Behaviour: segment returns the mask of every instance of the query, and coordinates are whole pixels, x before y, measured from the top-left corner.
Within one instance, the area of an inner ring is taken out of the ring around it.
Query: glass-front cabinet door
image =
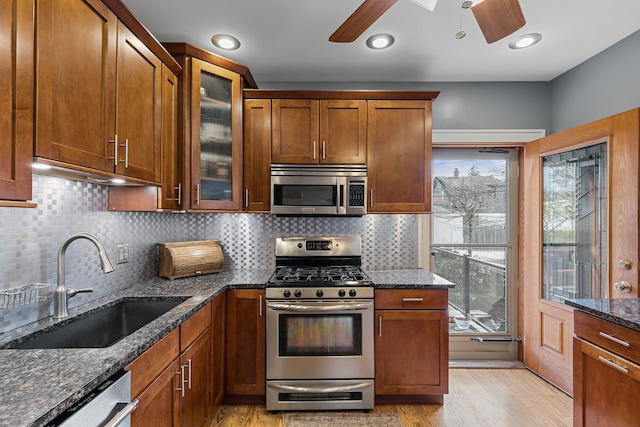
[[[192,116],[191,127],[191,157],[192,196],[191,208],[203,210],[241,210],[242,170],[242,114],[241,81],[240,75],[197,59],[192,58],[192,75],[191,110]]]

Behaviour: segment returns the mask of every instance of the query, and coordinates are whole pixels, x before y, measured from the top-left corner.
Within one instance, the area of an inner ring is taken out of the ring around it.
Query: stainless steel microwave
[[[367,176],[367,170],[365,165],[296,165],[275,164],[271,165],[271,213],[278,215],[289,215],[294,216],[309,215],[326,216],[333,215],[360,216],[366,214]]]

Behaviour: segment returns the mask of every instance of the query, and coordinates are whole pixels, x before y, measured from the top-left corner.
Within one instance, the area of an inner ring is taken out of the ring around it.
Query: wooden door
[[[163,64],[162,69],[161,97],[162,99],[162,150],[161,154],[162,162],[162,184],[158,196],[158,207],[161,209],[176,210],[182,208],[183,198],[183,162],[182,151],[178,145],[178,78]]]
[[[215,298],[212,302],[212,376],[211,384],[212,390],[212,414],[215,414],[224,396],[225,388],[225,361],[226,339],[226,291]]]
[[[320,142],[319,162],[325,164],[366,164],[366,141],[367,135],[366,131],[367,119],[366,100],[321,100],[320,105]]]
[[[227,294],[227,322],[226,395],[240,395],[257,396],[264,400],[266,388],[265,354],[265,338],[266,320],[264,314],[264,290],[230,290]],[[225,397],[225,402],[230,403]]]
[[[376,366],[375,371],[375,395],[441,395],[448,392],[448,353],[447,314],[446,310],[376,310],[377,329],[375,339]]]
[[[161,90],[162,62],[122,23],[118,23],[117,71],[117,112],[116,133],[118,137],[118,159],[116,173],[159,184],[161,175],[161,139],[162,135]]]
[[[36,0],[36,7],[36,87],[37,101],[36,105],[35,156],[103,171],[114,172],[114,144],[108,142],[114,140],[115,130],[116,43],[117,20],[115,16],[100,0],[74,0],[56,1]]]
[[[131,427],[143,427],[147,426],[160,427],[176,427],[180,426],[180,386],[180,369],[179,362],[177,359],[165,369],[138,397],[139,402],[138,406],[131,416]]]
[[[33,51],[34,40],[33,25],[33,0],[1,0],[0,5],[0,73],[3,77],[0,81],[0,150],[3,154],[0,158],[0,199],[23,201],[31,199],[32,175],[31,165],[33,153],[33,66],[34,62]]]
[[[524,331],[524,360],[527,366],[554,384],[571,394],[573,390],[572,376],[573,368],[573,309],[563,304],[542,298],[543,267],[542,262],[542,160],[543,156],[603,142],[607,142],[608,168],[608,238],[609,258],[605,261],[608,266],[608,286],[606,298],[638,297],[638,184],[640,111],[636,109],[543,138],[529,143],[525,146],[522,203],[523,214],[521,287],[523,291]],[[634,284],[630,294],[616,290],[614,284],[624,280]],[[618,266],[619,260],[631,260],[629,269]]]
[[[431,101],[369,101],[367,119],[367,154],[369,197],[369,212],[392,213],[430,212],[431,208]]]
[[[201,427],[209,424],[211,415],[210,412],[211,390],[210,386],[211,374],[211,328],[209,327],[180,355],[180,364],[185,367],[185,377],[183,385],[186,389],[181,401],[181,427]]]
[[[270,212],[270,176],[271,154],[271,99],[246,99],[244,103],[244,160],[243,164],[244,170],[244,210],[252,212]]]
[[[292,99],[273,99],[272,104],[272,135],[271,162],[277,164],[318,164],[319,136],[319,104],[318,100]]]

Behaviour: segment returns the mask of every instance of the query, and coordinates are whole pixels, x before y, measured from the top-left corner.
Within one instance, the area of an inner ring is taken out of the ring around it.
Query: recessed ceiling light
[[[221,49],[228,50],[235,50],[240,47],[240,43],[238,39],[232,36],[224,34],[217,34],[212,36],[211,40],[213,44],[217,47]]]
[[[366,44],[369,48],[378,50],[379,49],[384,49],[390,47],[394,42],[394,38],[389,34],[377,34],[372,36],[367,39]]]
[[[521,49],[529,47],[537,43],[542,39],[542,35],[538,33],[530,33],[518,37],[514,39],[509,43],[509,47],[513,49]]]

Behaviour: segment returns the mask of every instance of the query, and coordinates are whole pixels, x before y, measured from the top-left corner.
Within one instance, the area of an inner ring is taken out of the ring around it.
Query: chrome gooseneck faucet
[[[66,288],[65,283],[65,257],[66,249],[72,241],[83,238],[89,240],[97,247],[99,254],[102,268],[104,273],[109,273],[115,270],[108,257],[105,248],[101,241],[91,234],[83,233],[78,233],[69,237],[64,241],[59,250],[58,255],[57,285],[54,290],[53,297],[54,306],[53,317],[54,320],[60,320],[68,317],[68,299],[74,296],[78,293],[87,292],[93,292],[93,288],[76,289],[70,288]]]

